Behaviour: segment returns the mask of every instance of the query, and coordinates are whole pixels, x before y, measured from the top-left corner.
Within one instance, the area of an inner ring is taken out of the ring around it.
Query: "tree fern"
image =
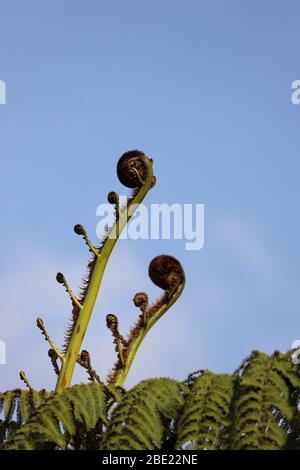
[[[178,260],[168,255],[157,256],[149,263],[148,274],[153,283],[164,291],[154,303],[149,302],[147,293],[138,291],[133,298],[133,302],[138,311],[136,320],[127,337],[120,333],[118,316],[110,312],[106,317],[106,324],[112,334],[117,358],[107,377],[107,385],[103,384],[93,366],[89,352],[81,348],[109,258],[122,231],[156,181],[153,171],[153,160],[140,151],[134,150],[124,154],[118,161],[117,174],[121,183],[132,190],[125,206],[121,206],[118,194],[110,190],[107,201],[114,206],[114,223],[107,231],[99,247],[94,246],[82,224],[76,224],[74,230],[76,234],[82,236],[92,256],[78,299],[61,272],[55,277],[69,294],[72,305],[71,322],[66,331],[65,343],[61,351],[49,335],[42,319],[37,317],[37,326],[50,347],[48,354],[57,379],[55,392],[35,391],[22,370],[19,375],[29,390],[17,389],[0,394],[0,447],[6,449],[95,449],[114,450],[189,449],[194,450],[215,449],[299,449],[300,423],[299,413],[300,395],[299,365],[293,364],[290,353],[284,354],[276,352],[271,356],[255,351],[242,364],[234,374],[215,374],[209,371],[200,370],[189,375],[185,382],[181,383],[165,378],[146,380],[127,391],[122,388],[137,353],[144,339],[151,329],[179,298],[185,287],[185,272]],[[70,387],[75,365],[83,367],[92,383]]]

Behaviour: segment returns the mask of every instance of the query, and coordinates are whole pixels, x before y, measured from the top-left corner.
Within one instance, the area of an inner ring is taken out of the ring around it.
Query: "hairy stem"
[[[184,288],[185,282],[184,281],[177,286],[175,291],[168,295],[166,300],[153,316],[144,321],[144,326],[141,328],[136,337],[133,338],[129,346],[126,356],[124,367],[117,370],[114,382],[115,386],[123,386],[125,380],[128,374],[133,361],[140,346],[149,331],[153,326],[166,312],[170,307],[174,304],[181,294]]]
[[[135,197],[132,199],[127,208],[120,216],[113,227],[111,232],[114,236],[108,236],[97,259],[89,284],[87,292],[82,308],[78,317],[65,355],[65,359],[62,365],[56,387],[56,392],[61,392],[65,389],[70,386],[73,374],[79,351],[81,347],[88,325],[97,297],[106,265],[112,251],[120,234],[135,211],[150,189],[153,181],[153,177],[152,162],[145,156],[140,157],[146,169],[146,178]]]

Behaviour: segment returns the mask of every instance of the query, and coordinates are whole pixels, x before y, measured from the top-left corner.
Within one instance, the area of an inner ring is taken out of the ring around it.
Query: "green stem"
[[[66,388],[70,386],[78,354],[81,347],[97,297],[107,262],[112,251],[120,234],[133,214],[148,192],[151,188],[153,177],[152,162],[146,157],[141,157],[146,168],[146,180],[134,198],[130,203],[125,211],[122,213],[112,229],[112,233],[116,235],[113,238],[108,236],[101,250],[100,256],[97,259],[91,277],[86,295],[66,352],[65,361],[63,362],[56,386],[56,392],[61,392]]]
[[[154,316],[148,319],[135,338],[133,338],[126,355],[125,364],[123,368],[117,371],[116,376],[114,383],[115,386],[123,386],[123,385],[139,347],[149,331],[153,326],[176,301],[181,294],[184,288],[184,283],[182,283],[177,286],[176,290],[172,293],[168,299],[158,310],[154,315]]]
[[[38,328],[41,330],[44,337],[51,347],[55,352],[58,357],[61,361],[62,362],[64,362],[64,357],[57,347],[56,347],[54,343],[51,339],[47,332],[42,319],[38,317],[37,322]]]

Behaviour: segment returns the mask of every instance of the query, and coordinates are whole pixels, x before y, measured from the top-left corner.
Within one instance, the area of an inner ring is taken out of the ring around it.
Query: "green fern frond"
[[[14,390],[6,392],[0,394],[0,413],[3,413],[4,419],[7,424],[13,421],[17,422],[20,425],[24,424],[29,417],[39,406],[45,399],[49,394],[46,390],[36,391],[30,390],[14,389]]]
[[[16,432],[22,425],[24,425],[42,401],[49,394],[44,389],[39,392],[29,390],[16,389],[0,394],[0,412],[4,419],[0,421],[0,444],[6,441],[12,433]]]
[[[233,433],[229,448],[238,450],[242,449],[263,450],[270,450],[281,449],[285,444],[287,439],[287,435],[284,429],[279,425],[274,415],[275,409],[287,422],[293,418],[294,409],[290,402],[290,391],[289,384],[293,382],[294,384],[298,383],[291,361],[286,361],[283,368],[283,356],[276,353],[270,357],[263,353],[255,351],[250,355],[242,365],[238,373],[239,379],[239,387],[237,400],[234,405],[233,420]]]
[[[32,415],[23,427],[11,436],[8,440],[5,449],[26,449],[30,448],[37,449],[44,448],[44,443],[50,443],[61,449],[70,448],[74,448],[76,435],[79,429],[86,434],[99,423],[106,424],[107,420],[106,412],[108,399],[112,399],[111,393],[103,384],[93,383],[88,384],[77,385],[66,390],[61,394],[52,393],[39,407]]]
[[[227,375],[218,375],[208,371],[204,371],[194,382],[191,387],[178,423],[176,448],[186,448],[195,450],[212,449],[218,449],[222,448],[222,437],[226,432],[230,425],[230,421],[229,417],[231,401],[233,396],[235,377]]]
[[[113,411],[107,430],[103,448],[107,450],[121,449],[124,450],[148,450],[161,448],[164,433],[166,429],[168,419],[177,419],[184,402],[183,394],[185,390],[184,386],[173,380],[165,378],[148,380],[143,381],[127,393]]]

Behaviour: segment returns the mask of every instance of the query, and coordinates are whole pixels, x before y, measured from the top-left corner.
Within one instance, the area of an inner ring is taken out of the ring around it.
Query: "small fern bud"
[[[147,308],[148,304],[148,298],[147,294],[143,292],[140,292],[134,295],[133,301],[135,306],[140,308],[143,311]]]
[[[58,274],[57,272],[56,278],[57,282],[61,284],[65,284],[66,282],[65,278],[63,274],[59,272]]]
[[[115,211],[116,219],[118,220],[120,217],[120,206],[119,195],[115,192],[113,191],[109,192],[109,193],[107,198],[109,203],[114,205],[115,207]]]
[[[81,236],[85,234],[85,230],[83,226],[80,224],[76,224],[74,227],[74,231],[77,235],[81,235]]]
[[[77,235],[82,236],[89,249],[89,251],[93,253],[96,257],[96,259],[99,255],[99,251],[97,250],[89,239],[87,233],[85,229],[81,224],[78,224],[74,226],[74,231]]]
[[[119,200],[119,197],[117,193],[113,191],[109,192],[109,193],[107,197],[108,202],[111,204],[117,204]]]
[[[59,375],[60,370],[58,365],[57,362],[58,356],[57,352],[53,349],[52,348],[48,350],[48,355],[51,360],[52,365],[54,369],[56,375]]]
[[[89,368],[90,364],[90,355],[88,351],[86,350],[82,350],[80,354],[80,361],[81,363],[84,367]]]
[[[25,382],[26,376],[24,371],[20,371],[19,376],[22,381]]]
[[[40,317],[38,317],[36,323],[37,321],[37,326],[43,333],[45,329],[43,321]]]
[[[82,309],[82,305],[78,299],[72,291],[69,286],[63,274],[61,273],[57,273],[56,279],[58,283],[62,284],[65,288],[70,297],[72,302],[73,308],[79,308],[79,310]]]
[[[29,390],[33,390],[33,388],[28,379],[26,376],[25,372],[24,371],[20,371],[19,376],[21,381],[23,381],[28,388]]]
[[[108,328],[115,334],[118,332],[118,318],[113,314],[108,314],[106,317],[106,323]]]
[[[144,327],[145,326],[147,322],[147,318],[148,312],[147,313],[148,302],[148,298],[147,294],[143,292],[136,293],[133,299],[134,305],[137,307],[139,307],[142,313],[141,317],[143,322]]]
[[[160,255],[152,260],[149,266],[149,276],[153,283],[159,287],[167,291],[172,290],[172,289],[185,281],[185,276],[184,271],[181,265],[178,260],[173,257],[165,255]]]
[[[113,314],[108,314],[106,317],[106,322],[107,326],[110,330],[111,331],[114,338],[114,342],[116,346],[115,350],[117,351],[121,367],[125,366],[124,365],[124,360],[123,349],[121,343],[125,342],[124,341],[118,330],[118,318]]]
[[[48,350],[48,355],[51,359],[55,358],[56,360],[58,356],[57,355],[54,349],[53,350],[52,348]]]

